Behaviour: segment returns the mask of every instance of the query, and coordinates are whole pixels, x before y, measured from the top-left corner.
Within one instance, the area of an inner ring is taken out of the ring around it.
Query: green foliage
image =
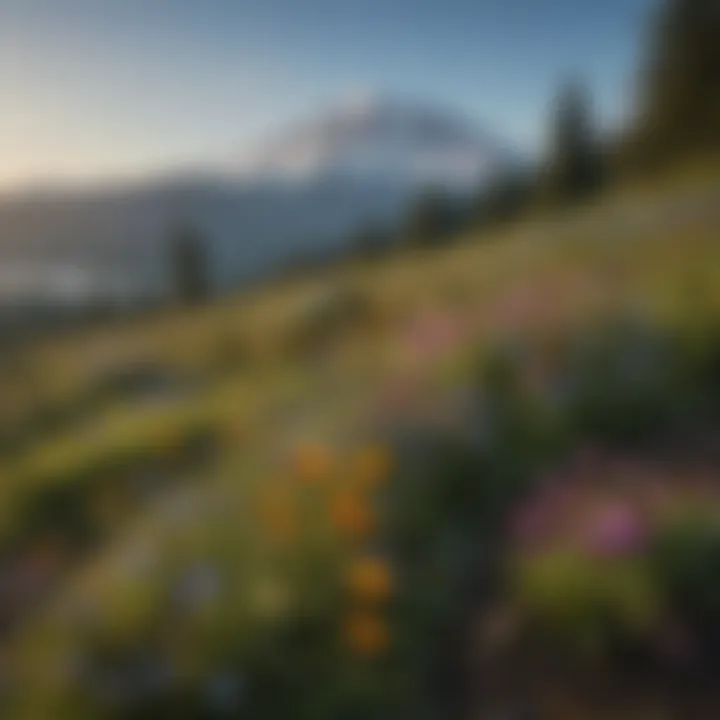
[[[720,515],[715,508],[705,508],[673,519],[660,533],[654,545],[652,556],[655,568],[675,606],[684,614],[687,620],[695,623],[699,629],[720,628]]]
[[[720,12],[716,0],[666,0],[656,26],[647,63],[639,123],[634,130],[634,152],[637,162],[643,166],[657,166],[689,155],[720,150]]]
[[[603,652],[611,649],[614,642],[645,636],[656,628],[660,619],[659,595],[647,567],[634,560],[622,560],[609,563],[594,561],[585,556],[569,550],[549,553],[527,559],[518,566],[515,578],[519,600],[530,620],[549,639],[558,640],[574,650],[584,652]]]
[[[338,718],[447,717],[427,710],[433,661],[446,650],[450,625],[467,630],[461,604],[479,599],[467,589],[478,567],[500,562],[507,548],[504,519],[577,437],[557,432],[584,423],[585,440],[603,439],[621,424],[623,437],[656,436],[657,420],[693,412],[696,394],[718,386],[718,342],[708,332],[716,321],[711,293],[676,321],[684,328],[704,318],[691,352],[654,326],[597,326],[588,314],[579,317],[581,342],[554,366],[529,337],[496,350],[492,337],[484,339],[486,363],[453,376],[451,390],[464,389],[474,398],[470,413],[451,417],[450,437],[416,436],[390,483],[378,490],[377,516],[382,530],[361,549],[388,555],[397,587],[385,617],[391,634],[389,655],[381,661],[348,657],[337,621],[345,603],[337,598],[338,569],[331,564],[344,545],[322,532],[323,520],[310,519],[313,543],[293,541],[290,553],[279,561],[261,532],[249,489],[283,478],[288,469],[275,461],[293,432],[313,432],[323,423],[346,442],[354,442],[366,399],[371,404],[389,372],[379,356],[392,353],[398,327],[391,322],[373,337],[378,367],[355,372],[352,363],[325,364],[315,376],[292,352],[264,368],[263,342],[281,344],[289,332],[301,347],[337,341],[339,329],[354,331],[351,354],[364,351],[357,329],[379,309],[394,318],[433,300],[440,258],[445,286],[467,282],[467,305],[492,303],[494,290],[513,290],[537,279],[534,258],[548,258],[560,285],[606,258],[615,258],[643,294],[650,275],[684,277],[687,266],[707,266],[708,285],[716,278],[707,248],[690,237],[663,260],[662,245],[624,244],[627,257],[604,241],[575,245],[567,256],[551,242],[529,255],[527,246],[462,248],[457,256],[418,258],[398,270],[382,268],[383,280],[302,305],[307,295],[290,290],[284,298],[261,296],[256,316],[244,314],[252,300],[225,317],[217,307],[202,316],[202,330],[184,318],[162,352],[168,363],[203,336],[202,369],[213,378],[169,408],[146,403],[144,372],[114,375],[97,387],[103,413],[93,404],[83,416],[96,424],[98,435],[57,437],[57,427],[4,470],[3,507],[17,529],[42,531],[48,518],[59,518],[63,526],[83,527],[89,500],[133,480],[142,483],[175,456],[169,483],[179,480],[173,470],[206,480],[209,465],[190,466],[188,451],[204,436],[223,433],[223,481],[215,477],[192,493],[189,518],[174,510],[172,492],[148,512],[152,551],[165,559],[175,554],[173,572],[152,571],[144,577],[116,569],[115,550],[101,546],[89,572],[90,633],[67,621],[65,597],[82,575],[70,567],[59,594],[49,593],[46,611],[17,626],[18,647],[36,643],[35,662],[23,658],[27,682],[18,690],[24,702],[46,701],[46,707],[25,717],[84,717],[74,707],[66,713],[50,692],[77,694],[80,704],[98,703],[90,717],[213,717],[208,700],[233,677],[248,682],[243,711],[250,717]],[[519,586],[548,649],[561,637],[570,648],[593,652],[653,633],[664,602],[664,576],[673,588],[694,587],[704,613],[715,607],[713,542],[672,538],[671,547],[658,552],[661,569],[633,561],[586,562],[571,552],[519,566]],[[206,608],[179,612],[168,599],[207,536],[222,536],[203,560],[234,576]],[[84,674],[55,678],[55,667],[71,655],[112,685],[130,688],[117,705],[106,698],[89,698]],[[165,687],[130,702],[131,681],[154,661],[177,661],[181,667]],[[268,592],[267,575],[289,589],[288,616],[277,623],[278,593]],[[218,382],[228,374],[248,377],[253,393]],[[119,550],[143,540],[134,522],[127,536],[118,531]],[[660,307],[667,298],[665,282],[651,290]],[[421,400],[433,409],[436,388],[423,388]],[[236,460],[246,456],[258,462],[240,473]],[[328,388],[323,372],[330,366],[339,381]],[[494,577],[481,591],[494,593],[504,589]],[[690,565],[705,568],[691,581],[683,574]],[[124,350],[139,340],[117,333]],[[621,309],[628,296],[619,293],[610,300]],[[260,584],[263,608],[256,608],[256,580]],[[82,346],[71,355],[76,362],[86,356]],[[691,607],[685,596],[677,594],[677,606]],[[177,527],[177,537],[165,538],[168,527]],[[473,356],[472,340],[460,350]],[[118,398],[133,395],[130,409]],[[54,628],[45,635],[40,619]],[[151,336],[164,330],[153,323]],[[54,689],[42,684],[51,675]]]
[[[638,441],[669,426],[690,397],[689,378],[682,375],[679,357],[681,348],[670,342],[662,331],[650,327],[636,326],[627,321],[620,320],[590,331],[582,337],[571,356],[568,371],[573,388],[574,424],[579,431],[613,440]]]

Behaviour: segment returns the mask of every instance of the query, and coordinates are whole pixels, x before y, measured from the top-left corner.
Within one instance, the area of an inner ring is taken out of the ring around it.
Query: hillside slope
[[[560,218],[540,218],[487,239],[369,264],[350,264],[322,274],[239,295],[210,307],[164,315],[49,343],[2,369],[5,449],[0,464],[4,504],[0,531],[5,550],[3,616],[6,682],[14,688],[17,717],[127,716],[156,706],[169,713],[189,701],[199,717],[213,717],[215,701],[232,713],[245,703],[257,717],[286,717],[288,709],[268,688],[280,682],[299,717],[337,717],[343,707],[403,707],[411,717],[408,683],[417,702],[429,703],[425,659],[438,648],[433,623],[453,613],[459,595],[440,596],[446,554],[465,556],[459,533],[471,511],[490,507],[490,498],[460,501],[461,515],[443,516],[449,497],[424,494],[446,486],[451,471],[430,453],[438,438],[469,433],[479,448],[494,431],[492,416],[479,428],[468,422],[478,396],[486,392],[478,370],[499,348],[510,357],[533,359],[527,382],[563,405],[566,378],[544,375],[562,337],[576,332],[590,348],[597,344],[596,328],[610,321],[683,338],[689,358],[702,357],[720,327],[719,185],[707,181],[619,196]],[[385,608],[386,595],[396,598],[379,616],[353,616],[336,628],[343,574],[370,552],[380,564],[359,570],[359,593]],[[520,459],[537,462],[530,441],[514,439],[500,466],[510,484]],[[426,567],[413,577],[410,550],[416,542]],[[299,624],[308,634],[305,641],[288,638],[278,629]],[[328,689],[313,700],[304,694],[322,678]],[[409,526],[419,533],[407,547],[398,541]],[[350,680],[366,672],[372,687],[355,687]],[[374,663],[390,646],[391,670]],[[474,478],[498,471],[491,463]],[[337,648],[346,631],[350,649]]]

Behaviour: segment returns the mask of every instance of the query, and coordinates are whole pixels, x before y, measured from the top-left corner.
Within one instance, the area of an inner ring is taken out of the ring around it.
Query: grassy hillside
[[[595,508],[620,507],[610,524],[642,529],[670,557],[720,557],[706,537],[674,540],[674,523],[720,511],[720,469],[711,451],[720,401],[720,183],[706,171],[671,182],[626,191],[562,216],[539,216],[488,237],[467,237],[450,247],[344,266],[258,290],[194,310],[168,312],[19,350],[0,367],[0,494],[0,662],[7,689],[3,718],[234,717],[302,718],[449,717],[473,707],[506,710],[508,673],[526,686],[535,707],[572,701],[568,665],[605,678],[608,702],[638,718],[654,697],[637,682],[621,689],[611,668],[629,647],[646,658],[670,625],[689,635],[714,632],[717,607],[704,576],[696,581],[709,598],[710,615],[672,594],[672,561],[655,572],[653,549],[587,565],[574,530],[537,539],[538,553],[527,551],[511,530],[518,506],[560,502],[536,497],[549,471],[584,483],[567,501],[592,526]],[[462,671],[496,683],[479,699],[460,694]],[[660,487],[685,514],[679,519],[645,507]],[[694,694],[712,710],[720,707],[707,689]],[[713,667],[699,647],[692,661]],[[485,652],[498,662],[492,673]]]

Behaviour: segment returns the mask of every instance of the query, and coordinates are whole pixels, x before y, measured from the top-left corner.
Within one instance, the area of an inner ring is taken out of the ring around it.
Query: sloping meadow
[[[350,266],[333,280],[343,290],[301,303],[291,289],[272,297],[166,321],[166,338],[149,355],[183,371],[180,383],[148,372],[132,398],[105,393],[87,416],[106,419],[95,435],[49,431],[25,452],[4,460],[6,504],[2,667],[4,716],[33,718],[166,717],[340,718],[441,717],[534,711],[541,717],[573,717],[644,716],[654,702],[701,703],[709,718],[720,705],[713,689],[720,607],[720,246],[713,222],[688,220],[678,229],[633,235],[627,231],[522,233],[486,247],[470,245],[398,259],[380,267]],[[128,346],[153,338],[153,327],[126,332]],[[56,360],[78,350],[54,350]]]

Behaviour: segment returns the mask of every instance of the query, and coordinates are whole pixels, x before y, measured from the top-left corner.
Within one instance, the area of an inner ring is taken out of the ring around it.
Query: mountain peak
[[[340,101],[307,122],[299,125],[242,159],[236,167],[238,174],[247,179],[265,178],[292,181],[338,177],[387,182],[413,189],[425,185],[436,185],[460,189],[475,185],[505,167],[512,159],[503,145],[461,116],[427,104],[372,92],[362,91]]]
[[[389,96],[375,90],[365,89],[361,89],[352,92],[340,99],[331,110],[340,115],[344,114],[348,116],[367,116],[375,113],[380,109],[389,105],[393,102]]]

